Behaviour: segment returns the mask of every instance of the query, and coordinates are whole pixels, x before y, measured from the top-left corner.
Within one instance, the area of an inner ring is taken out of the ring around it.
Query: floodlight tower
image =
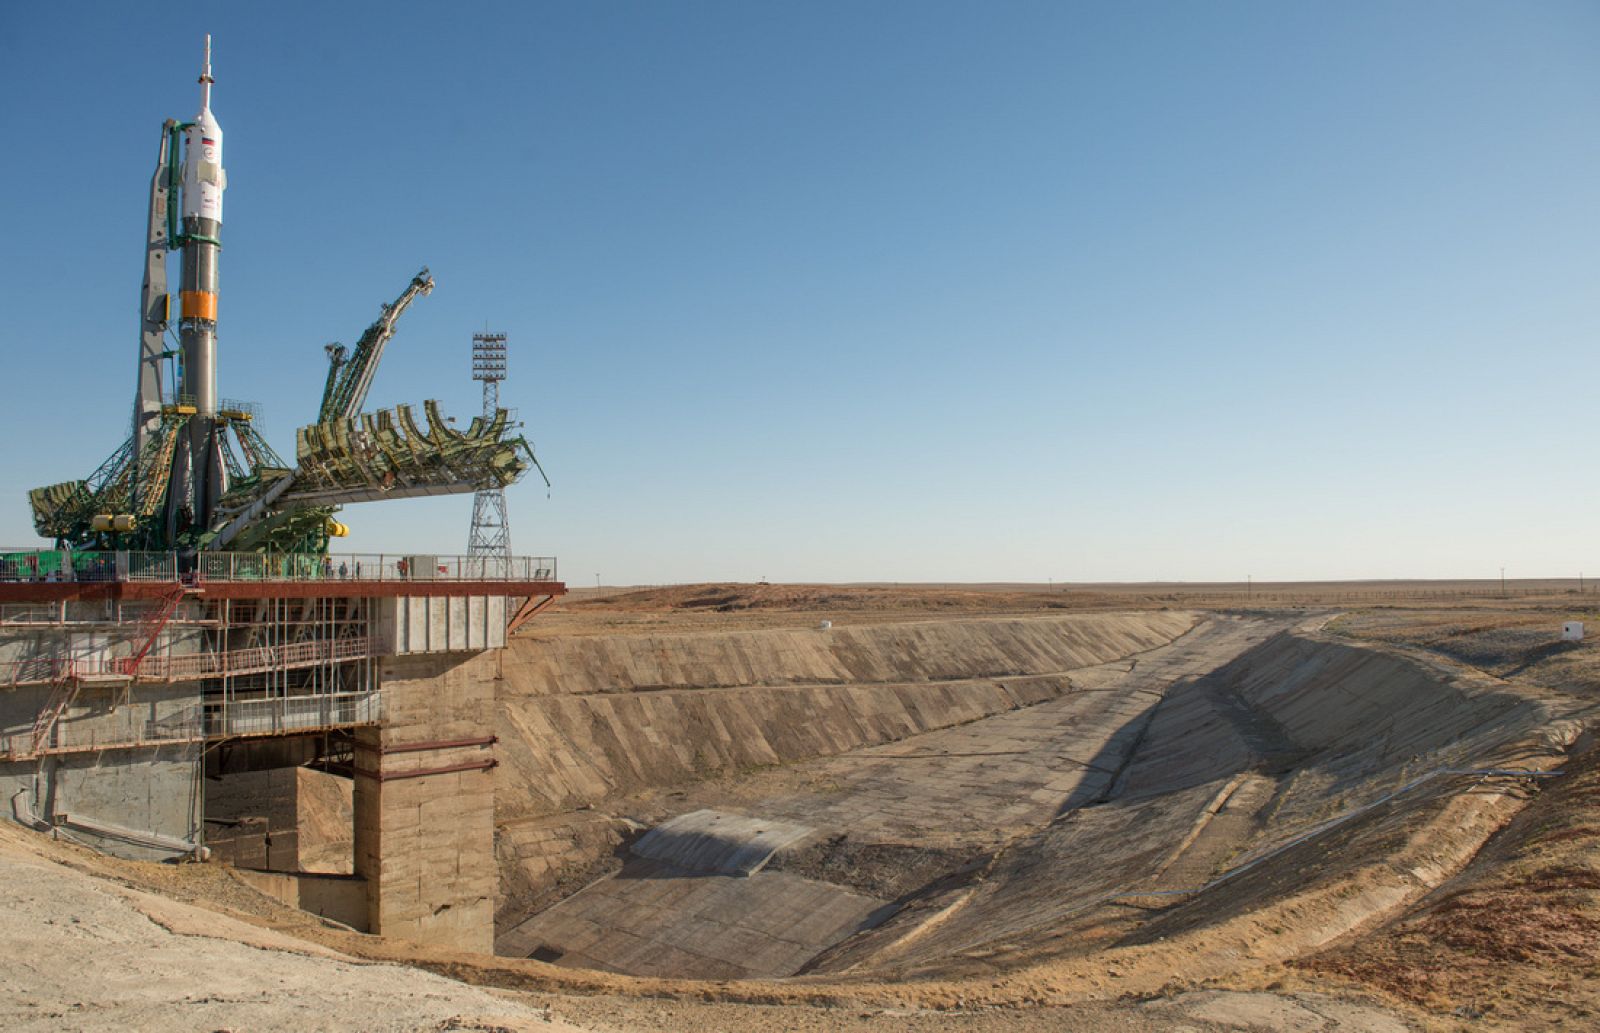
[[[467,552],[471,556],[500,560],[509,566],[511,550],[506,502],[503,487],[481,488],[475,494],[472,521]],[[498,411],[498,385],[506,378],[507,334],[483,332],[473,335],[472,358],[473,379],[483,383],[483,417],[486,425],[494,420]]]

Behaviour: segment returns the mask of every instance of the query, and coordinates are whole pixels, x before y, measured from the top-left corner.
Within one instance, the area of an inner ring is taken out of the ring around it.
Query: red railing
[[[373,655],[373,644],[370,636],[314,640],[224,652],[145,657],[140,676],[171,681],[213,676],[237,675],[330,662],[365,658]]]

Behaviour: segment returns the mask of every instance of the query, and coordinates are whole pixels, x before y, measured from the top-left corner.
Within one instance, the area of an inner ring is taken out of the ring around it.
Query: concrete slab
[[[676,817],[649,831],[632,848],[632,853],[639,857],[660,861],[691,872],[749,876],[761,870],[779,849],[796,843],[814,834],[814,828],[796,823],[752,818],[726,812],[704,809]]]
[[[526,948],[527,955],[571,967],[594,967],[631,974],[723,979],[795,974],[813,956],[860,930],[875,925],[895,909],[887,901],[788,873],[761,871],[748,875],[701,874],[647,860],[630,862],[616,877],[603,880],[524,922],[499,939],[502,951],[513,942]],[[662,890],[670,890],[671,902],[664,905]]]

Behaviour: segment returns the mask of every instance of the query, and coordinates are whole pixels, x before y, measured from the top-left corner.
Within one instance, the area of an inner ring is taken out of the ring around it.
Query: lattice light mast
[[[469,555],[502,560],[509,564],[511,549],[506,501],[503,487],[481,488],[475,494],[472,521],[467,551]],[[486,332],[473,335],[472,358],[473,379],[483,383],[483,416],[486,423],[493,420],[499,408],[498,385],[506,378],[507,360],[507,334]]]

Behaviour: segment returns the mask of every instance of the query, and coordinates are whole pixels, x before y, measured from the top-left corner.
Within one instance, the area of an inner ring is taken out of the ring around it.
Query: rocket
[[[223,133],[211,109],[211,37],[206,38],[199,113],[185,131],[184,158],[181,171],[181,257],[179,342],[182,362],[177,393],[197,410],[189,422],[186,448],[178,448],[174,463],[169,521],[200,528],[209,527],[227,484],[221,452],[217,389],[218,263],[226,174],[222,164]],[[187,500],[189,513],[179,512]]]

